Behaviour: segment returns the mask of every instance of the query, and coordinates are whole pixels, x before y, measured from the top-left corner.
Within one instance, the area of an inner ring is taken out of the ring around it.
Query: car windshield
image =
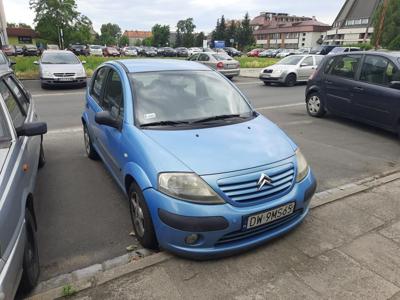
[[[137,123],[142,126],[146,124],[161,122],[189,122],[219,116],[230,116],[232,115],[248,117],[252,116],[252,109],[240,93],[225,79],[218,73],[211,71],[164,71],[161,72],[131,73],[130,76],[134,91],[135,105],[135,111]]]
[[[101,49],[101,46],[97,46],[95,45],[90,47],[92,49]]]
[[[283,59],[276,64],[278,65],[297,65],[303,57],[304,56],[299,56],[293,55],[295,56],[289,56]]]
[[[331,50],[332,55],[334,53],[339,53],[344,52],[345,48],[341,47],[335,47],[335,48]]]
[[[44,53],[42,57],[41,62],[43,64],[79,64],[80,62],[77,57],[74,54],[66,52],[64,53]]]
[[[224,60],[232,60],[232,58],[228,55],[226,54],[221,53],[217,54],[214,54],[212,55],[215,59],[219,61]]]

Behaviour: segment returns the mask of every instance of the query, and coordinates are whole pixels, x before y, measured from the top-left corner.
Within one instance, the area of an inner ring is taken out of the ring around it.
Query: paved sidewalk
[[[244,254],[221,260],[202,262],[189,261],[175,257],[143,270],[79,293],[73,299],[234,299],[242,300],[253,299],[385,299],[400,300],[400,179],[371,190],[330,203],[313,209],[304,223],[295,231],[268,244]]]

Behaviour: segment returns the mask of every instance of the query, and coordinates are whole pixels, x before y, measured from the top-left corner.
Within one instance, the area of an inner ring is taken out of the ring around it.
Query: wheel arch
[[[31,214],[33,218],[34,222],[34,229],[37,230],[37,220],[34,207],[34,198],[32,193],[30,193],[27,198],[26,200],[25,209],[29,211]]]
[[[319,87],[315,85],[312,86],[308,89],[306,94],[306,98],[308,98],[309,95],[313,93],[320,93],[320,91],[321,91]]]
[[[124,182],[125,192],[128,193],[129,188],[132,183],[134,182],[139,186],[142,191],[153,186],[150,180],[147,175],[141,167],[135,163],[130,163],[125,167],[124,174]]]

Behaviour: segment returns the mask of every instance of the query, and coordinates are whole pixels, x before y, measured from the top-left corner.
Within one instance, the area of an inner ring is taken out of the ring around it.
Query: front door
[[[298,81],[307,81],[308,79],[312,74],[316,68],[313,56],[308,56],[304,58],[300,63],[298,71]]]

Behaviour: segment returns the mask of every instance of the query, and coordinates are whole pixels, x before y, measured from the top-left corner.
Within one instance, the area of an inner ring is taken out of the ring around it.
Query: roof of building
[[[267,25],[261,26],[253,33],[277,33],[284,32],[282,33],[297,32],[323,32],[330,29],[330,25],[320,22],[314,19],[304,21],[296,22],[272,22]]]
[[[378,6],[382,0],[346,0],[341,9],[334,22],[335,25],[339,21],[341,26],[346,25],[345,22],[347,20],[365,19],[370,18],[373,16],[375,10]],[[358,24],[364,28],[365,24]]]
[[[132,30],[130,31],[126,30],[123,34],[123,35],[128,37],[129,38],[147,38],[152,36],[152,32],[150,31],[144,31]]]
[[[38,33],[34,31],[34,30],[30,28],[13,27],[9,27],[5,30],[7,30],[7,35],[10,37],[26,36],[27,37],[37,37],[38,35]]]
[[[202,64],[195,62],[181,60],[167,59],[127,59],[125,60],[111,61],[107,63],[116,64],[121,63],[127,68],[128,72],[135,73],[143,72],[166,71],[203,71],[211,69]]]

